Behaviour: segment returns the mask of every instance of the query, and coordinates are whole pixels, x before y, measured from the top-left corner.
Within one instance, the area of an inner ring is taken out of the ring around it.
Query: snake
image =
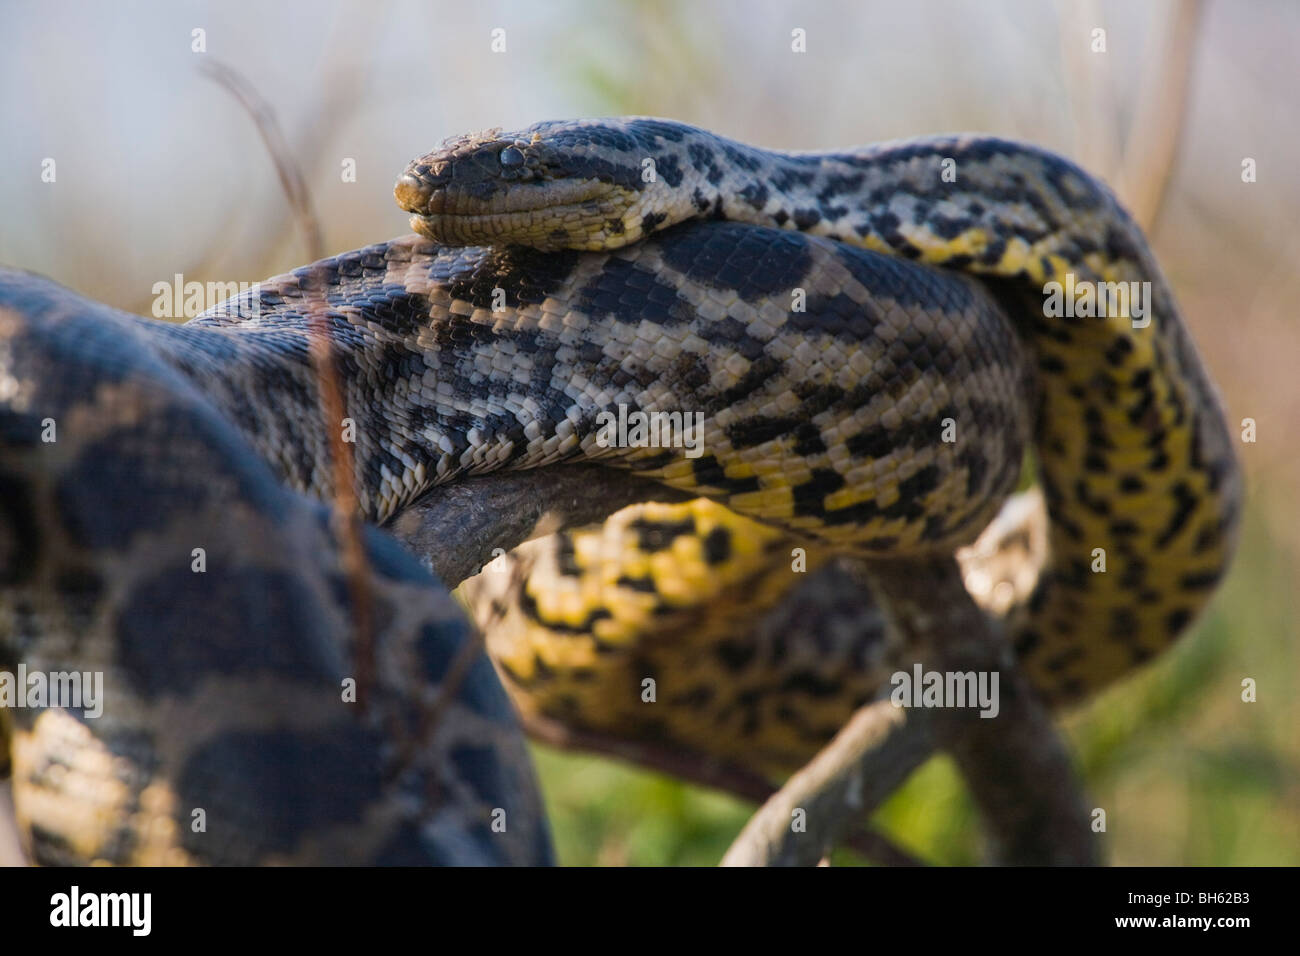
[[[932,139],[832,154],[778,154],[669,121],[635,118],[539,124],[519,134],[473,133],[411,163],[394,190],[418,233],[344,253],[265,281],[179,326],[131,316],[19,271],[0,275],[0,666],[104,672],[105,716],[97,721],[55,706],[1,711],[20,833],[37,862],[547,862],[552,858],[538,791],[508,699],[485,656],[466,657],[467,624],[440,583],[386,532],[434,487],[478,475],[586,462],[626,470],[705,499],[611,520],[610,530],[645,573],[529,617],[571,634],[620,616],[607,605],[632,593],[661,602],[753,601],[747,586],[768,581],[755,611],[796,578],[784,542],[798,541],[822,560],[951,551],[975,540],[1015,489],[1030,445],[1047,509],[1049,549],[1031,594],[1008,617],[1016,651],[1044,697],[1074,699],[1144,661],[1185,630],[1228,565],[1239,511],[1240,481],[1218,400],[1141,233],[1100,183],[1049,152],[989,138]],[[374,695],[364,711],[339,698],[358,656],[341,539],[325,504],[336,499],[331,429],[349,427],[356,502],[375,602]],[[1151,283],[1153,321],[1139,329],[1125,317],[1050,319],[1042,309],[1042,283],[1071,269],[1084,278]],[[601,416],[620,410],[703,415],[702,453],[603,442]],[[318,324],[329,333],[346,422],[323,423],[311,343]],[[573,675],[617,694],[626,690],[575,658]],[[1087,574],[1096,547],[1107,549],[1109,569]],[[830,680],[817,696],[851,698]]]
[[[517,244],[539,249],[608,250],[627,246],[691,221],[727,221],[792,231],[979,278],[1011,316],[1033,366],[1033,383],[1011,398],[1032,407],[1034,476],[1047,504],[1047,540],[1024,546],[1037,524],[1025,520],[985,550],[998,582],[1016,598],[989,609],[1004,617],[1020,664],[1045,701],[1056,707],[1078,702],[1150,659],[1187,630],[1231,562],[1241,507],[1241,480],[1221,404],[1144,234],[1103,183],[1051,151],[984,135],[932,137],[835,152],[786,152],[757,148],[679,122],[633,117],[540,123],[514,133],[494,129],[454,138],[410,164],[394,190],[416,231],[439,242]],[[857,379],[839,386],[867,393],[875,413],[850,435],[832,418],[790,414],[771,400],[786,366],[760,330],[746,366],[748,407],[724,427],[772,455],[802,457],[809,467],[796,482],[720,454],[724,482],[705,482],[709,489],[747,487],[724,500],[631,509],[612,527],[565,531],[513,553],[503,575],[476,578],[464,590],[521,710],[617,735],[660,741],[787,774],[807,760],[881,685],[885,673],[875,608],[856,600],[857,628],[843,629],[814,606],[796,623],[780,605],[797,586],[789,567],[792,530],[857,551],[951,548],[956,526],[931,509],[929,458],[901,464],[898,449],[936,446],[936,419],[896,416],[899,383]],[[1143,291],[1146,315],[1138,316],[1135,300],[1094,316],[1047,308],[1053,282],[1065,289],[1121,283]],[[1010,462],[974,437],[951,474],[970,483],[951,492],[975,496],[979,477]],[[666,673],[681,706],[649,711],[634,696],[638,677]],[[826,313],[808,324],[833,337],[861,311],[841,295],[809,309]],[[927,389],[956,376],[939,361],[910,370],[905,383]],[[724,538],[728,566],[719,568],[708,552]],[[1004,400],[977,384],[979,402]]]

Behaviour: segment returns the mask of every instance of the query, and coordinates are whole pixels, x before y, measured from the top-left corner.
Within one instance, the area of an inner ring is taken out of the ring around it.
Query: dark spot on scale
[[[795,441],[794,450],[797,455],[807,457],[826,452],[827,448],[818,428],[809,422],[803,422],[795,431]]]
[[[770,192],[763,183],[756,181],[747,184],[738,192],[738,196],[756,210],[761,211],[765,206],[770,196]]]
[[[687,154],[694,168],[699,172],[703,172],[714,165],[714,153],[702,143],[694,142],[688,145]]]
[[[1109,471],[1109,467],[1105,457],[1094,452],[1090,452],[1085,456],[1084,463],[1084,467],[1086,471],[1099,474],[1105,474]]]
[[[933,233],[946,240],[953,240],[972,227],[973,223],[970,219],[963,217],[948,218],[937,214],[931,214],[925,222]]]
[[[716,527],[704,539],[703,548],[706,561],[711,565],[717,565],[726,561],[730,558],[732,551],[730,531],[723,527]]]
[[[1172,488],[1172,494],[1177,504],[1174,512],[1165,528],[1159,534],[1156,541],[1157,547],[1164,548],[1173,540],[1187,523],[1199,503],[1199,498],[1185,482],[1180,482]]]
[[[729,671],[735,673],[745,668],[754,659],[756,648],[752,643],[746,643],[737,640],[733,641],[722,641],[715,645],[714,652],[717,657]]]
[[[615,583],[619,586],[636,592],[652,594],[657,593],[657,588],[653,579],[649,576],[633,577],[623,575],[618,578]]]
[[[1178,608],[1167,615],[1165,622],[1168,632],[1171,636],[1175,636],[1181,633],[1187,626],[1190,622],[1193,616],[1193,612],[1189,609],[1185,608]]]
[[[907,478],[898,483],[898,491],[901,498],[906,499],[912,499],[921,497],[935,489],[939,484],[941,477],[940,469],[934,464],[926,466]]]
[[[1134,349],[1131,339],[1125,336],[1121,336],[1115,340],[1113,344],[1106,350],[1105,356],[1109,364],[1117,366],[1122,364],[1128,355],[1132,353]]]
[[[654,521],[642,518],[629,523],[629,527],[637,536],[637,542],[640,550],[650,553],[666,550],[678,536],[693,535],[696,531],[695,518],[689,517],[679,522]]]
[[[662,177],[669,186],[675,188],[681,184],[684,175],[678,161],[678,157],[673,154],[663,154],[655,159],[655,168],[656,174]]]
[[[576,625],[571,625],[548,619],[541,614],[534,596],[525,589],[519,596],[518,605],[521,612],[531,620],[557,633],[590,635],[597,621],[611,618],[613,614],[606,608],[597,608],[588,613],[585,619]],[[540,657],[536,663],[541,664]]]
[[[737,449],[752,447],[785,435],[797,427],[802,420],[797,417],[776,418],[754,417],[733,423],[724,430],[733,447]]]
[[[824,516],[826,512],[824,500],[826,496],[844,487],[845,481],[842,475],[832,469],[818,468],[812,470],[810,480],[791,489],[794,502],[794,515],[799,516]]]
[[[641,226],[643,233],[648,234],[654,231],[657,226],[664,222],[667,218],[666,213],[656,212],[651,212],[644,215],[642,219]]]
[[[994,266],[1001,262],[1006,250],[1007,242],[1005,238],[999,237],[988,243],[984,250],[979,256],[979,260],[982,265]]]
[[[818,210],[812,209],[795,209],[793,218],[796,228],[802,231],[808,231],[822,221],[822,217]]]
[[[1184,590],[1191,591],[1204,591],[1212,590],[1222,578],[1224,569],[1220,567],[1210,571],[1187,574],[1180,578],[1179,587]]]

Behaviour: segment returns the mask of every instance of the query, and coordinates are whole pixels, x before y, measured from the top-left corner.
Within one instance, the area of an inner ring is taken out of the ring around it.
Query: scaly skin
[[[748,146],[675,122],[640,117],[541,123],[517,133],[490,132],[456,139],[410,164],[395,190],[418,232],[448,242],[486,242],[588,250],[621,247],[692,218],[722,218],[806,232],[994,281],[1035,355],[1040,385],[1035,401],[1037,462],[1050,516],[1050,562],[1032,598],[1012,615],[1016,646],[1031,678],[1052,702],[1069,702],[1107,684],[1158,652],[1184,632],[1208,599],[1231,561],[1240,510],[1241,481],[1221,406],[1142,232],[1103,185],[1069,162],[1036,147],[980,136],[940,137],[827,153],[782,153]],[[1115,303],[1099,317],[1050,314],[1046,292],[1048,283],[1140,283],[1142,309]]]

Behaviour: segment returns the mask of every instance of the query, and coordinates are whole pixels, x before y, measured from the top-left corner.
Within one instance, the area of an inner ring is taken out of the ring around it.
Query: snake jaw
[[[429,188],[427,181],[403,177],[394,189],[399,205],[413,214],[409,223],[415,232],[446,245],[521,244],[542,250],[575,249],[591,250],[608,249],[639,237],[640,233],[629,234],[629,220],[640,221],[634,213],[636,195],[595,180],[554,180],[543,183],[513,183],[490,190],[452,185]]]

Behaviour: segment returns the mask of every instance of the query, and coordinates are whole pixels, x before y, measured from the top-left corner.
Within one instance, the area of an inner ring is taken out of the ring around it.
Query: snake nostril
[[[404,174],[397,182],[394,188],[394,195],[400,207],[409,212],[420,212],[428,202],[432,191],[428,183],[410,174]]]
[[[517,168],[521,166],[525,163],[525,157],[522,151],[512,145],[502,150],[499,155],[499,159],[502,166],[511,169]]]

